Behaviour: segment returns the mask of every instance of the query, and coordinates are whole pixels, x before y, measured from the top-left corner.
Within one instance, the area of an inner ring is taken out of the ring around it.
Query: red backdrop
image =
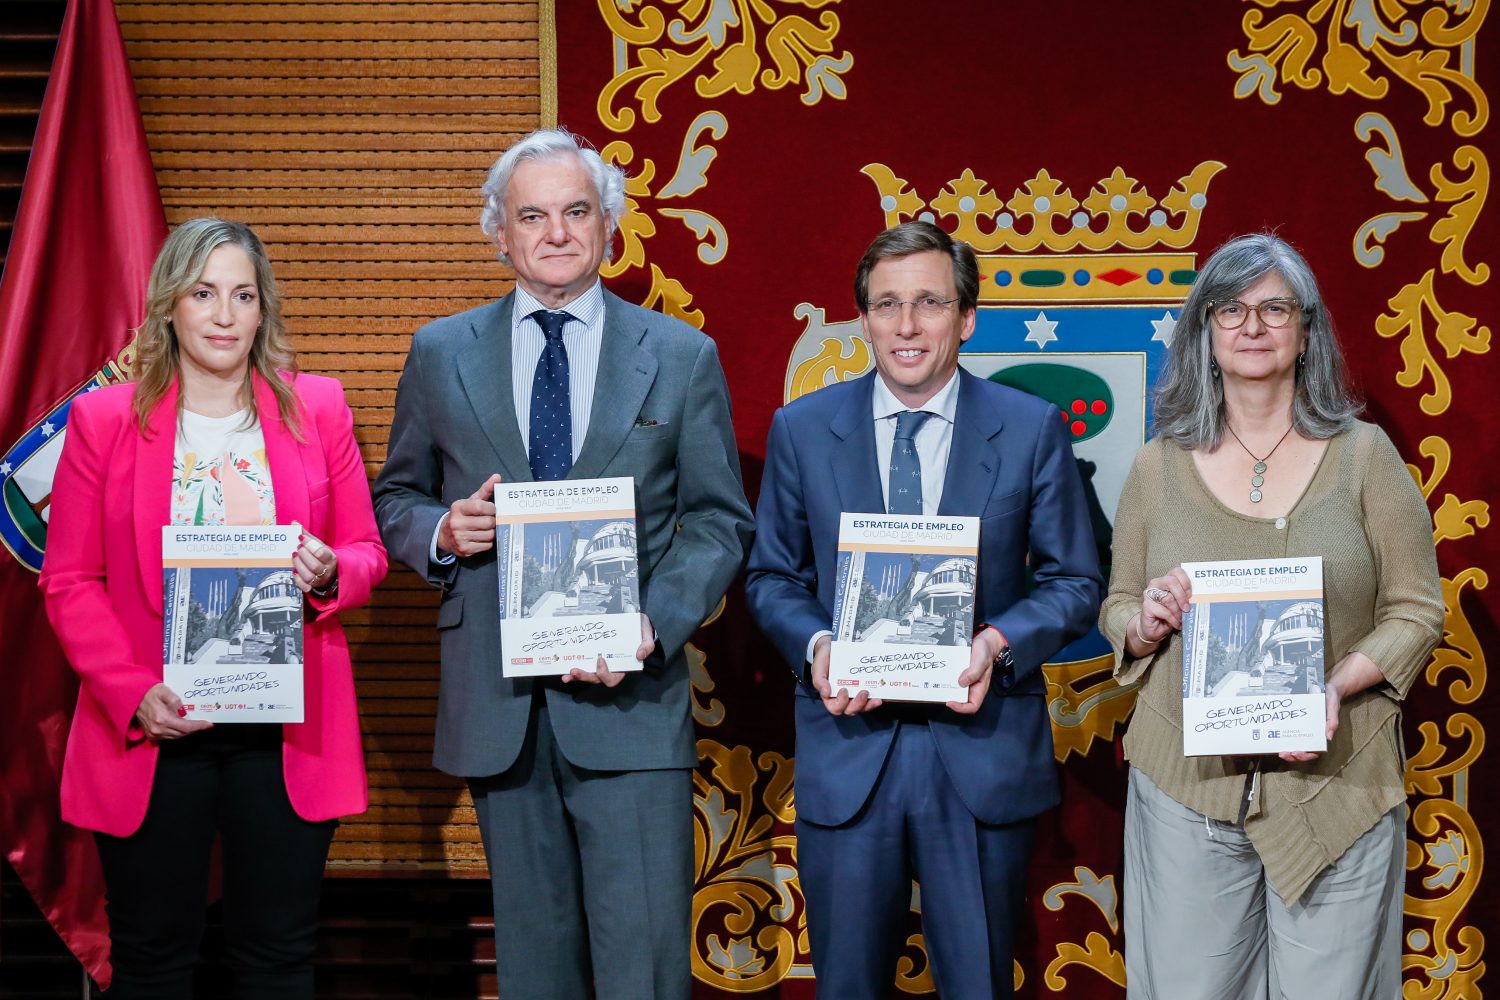
[[[1497,713],[1486,695],[1486,650],[1497,648],[1493,606],[1484,593],[1497,551],[1488,503],[1500,450],[1482,423],[1497,372],[1489,341],[1497,314],[1494,210],[1485,211],[1495,147],[1488,100],[1500,90],[1484,3],[1334,0],[1017,3],[779,0],[584,2],[542,6],[556,26],[555,54],[544,45],[544,81],[555,83],[557,121],[589,138],[635,178],[609,282],[621,294],[683,316],[716,337],[728,372],[747,486],[755,496],[771,413],[788,398],[869,364],[850,336],[852,268],[870,238],[887,224],[927,212],[985,254],[986,300],[964,364],[986,371],[1039,359],[1101,376],[1113,394],[1107,425],[1079,437],[1105,512],[1148,418],[1143,392],[1161,358],[1190,270],[1229,235],[1272,227],[1303,250],[1320,279],[1371,415],[1392,435],[1430,499],[1449,609],[1447,639],[1407,705],[1408,791],[1407,997],[1476,997],[1495,893],[1480,894],[1486,827],[1497,811],[1483,791],[1496,766],[1484,738]],[[695,681],[700,743],[694,966],[702,993],[812,994],[792,831],[790,675],[749,623],[740,593],[731,592],[724,612],[698,636]],[[1117,746],[1131,697],[1113,686],[1096,644],[1081,643],[1049,668],[1051,704],[1066,787],[1063,807],[1043,822],[1030,902],[1036,918],[1017,955],[1021,995],[1120,996],[1124,979],[1118,893],[1124,772]],[[916,915],[897,986],[909,994],[931,990]],[[1062,285],[1002,284],[1030,268],[1057,272]]]

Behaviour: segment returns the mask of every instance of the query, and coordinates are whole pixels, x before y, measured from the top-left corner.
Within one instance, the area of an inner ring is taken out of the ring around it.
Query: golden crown
[[[950,234],[969,243],[978,253],[1025,252],[1041,249],[1057,252],[1122,250],[1137,251],[1156,246],[1182,250],[1195,240],[1210,181],[1226,164],[1205,160],[1184,177],[1159,201],[1118,166],[1080,201],[1044,169],[1017,189],[1007,203],[968,168],[927,202],[885,164],[871,163],[862,170],[877,186],[887,226],[922,217],[935,222],[939,216],[956,219]]]

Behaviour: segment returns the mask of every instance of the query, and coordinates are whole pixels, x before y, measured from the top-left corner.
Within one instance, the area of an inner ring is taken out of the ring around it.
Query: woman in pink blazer
[[[138,332],[135,383],[96,390],[74,400],[52,497],[49,545],[40,581],[49,617],[82,684],[63,767],[62,809],[65,820],[96,832],[105,875],[114,971],[112,998],[188,998],[201,937],[213,841],[222,839],[224,920],[237,997],[311,998],[318,894],[336,819],[366,809],[367,792],[350,659],[338,613],[365,603],[388,568],[341,385],[335,380],[296,372],[268,259],[259,238],[241,223],[196,218],[179,226],[166,241],[151,274],[146,321]],[[179,696],[163,683],[162,527],[169,524],[292,524],[303,525],[303,540],[289,564],[304,602],[304,721],[298,724],[212,723],[185,719]]]

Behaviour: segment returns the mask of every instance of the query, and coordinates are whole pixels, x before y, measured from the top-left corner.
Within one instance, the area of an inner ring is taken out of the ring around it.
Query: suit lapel
[[[304,464],[299,453],[299,444],[281,419],[274,392],[258,375],[254,380],[257,409],[275,501],[277,522],[284,525],[296,522],[311,531],[309,523],[310,504]],[[311,440],[316,432],[304,408],[301,430],[305,442]]]
[[[513,293],[499,301],[494,309],[481,313],[472,329],[474,341],[458,353],[459,379],[477,419],[479,429],[487,438],[500,462],[500,472],[507,482],[531,481],[532,477],[525,444],[521,439],[515,413],[514,388],[511,371]]]
[[[639,345],[646,332],[644,326],[633,324],[622,300],[605,290],[604,327],[588,429],[581,449],[567,479],[587,479],[601,476],[633,427],[657,374],[658,363],[655,357]],[[684,419],[693,419],[694,415],[684,413]]]
[[[159,614],[162,610],[163,563],[162,529],[169,524],[176,436],[178,387],[174,381],[147,421],[149,436],[137,439],[134,467],[133,506],[137,553],[143,587],[150,606]],[[110,503],[112,498],[105,496],[104,503]],[[133,413],[126,418],[133,421]]]
[[[840,509],[844,512],[884,513],[885,508],[876,455],[872,403],[873,381],[879,374],[872,372],[865,376],[830,422],[830,430],[842,442],[835,448],[832,458],[833,479],[840,499]]]
[[[984,405],[979,396],[979,379],[960,369],[959,395],[939,514],[943,516],[981,515],[993,491],[1000,465],[1000,453],[997,439],[1003,424],[1001,413]]]

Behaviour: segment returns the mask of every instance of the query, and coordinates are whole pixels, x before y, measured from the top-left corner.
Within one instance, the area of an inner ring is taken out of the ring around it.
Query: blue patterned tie
[[[529,463],[535,480],[559,480],[567,475],[572,465],[572,438],[569,363],[562,335],[566,323],[575,317],[568,313],[537,310],[530,315],[542,329],[546,342],[535,371],[531,396],[529,426]]]
[[[897,425],[891,453],[888,482],[888,513],[921,515],[923,511],[921,470],[919,457],[914,440],[915,435],[931,414],[927,412],[906,410],[897,414]]]

